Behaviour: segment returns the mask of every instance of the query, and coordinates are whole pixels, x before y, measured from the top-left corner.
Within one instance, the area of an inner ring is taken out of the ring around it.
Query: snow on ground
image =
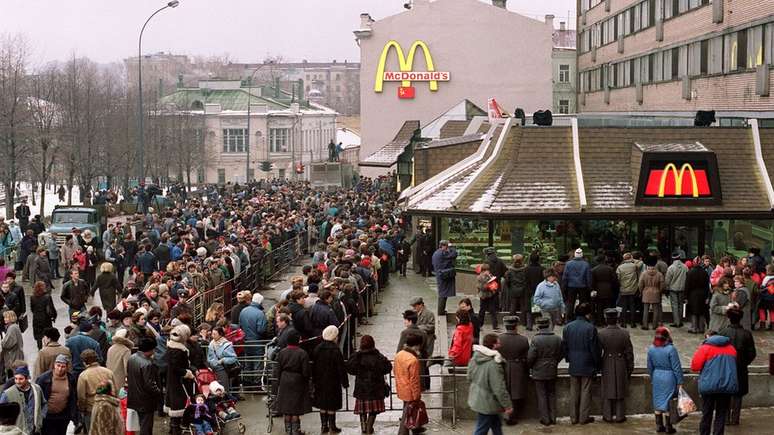
[[[66,200],[67,196],[65,194],[65,202],[59,202],[58,195],[49,188],[47,188],[45,194],[44,217],[47,217],[51,215],[56,205],[66,205]],[[39,192],[36,192],[36,202],[34,206],[32,205],[31,185],[22,183],[20,188],[22,197],[27,197],[29,207],[32,215],[40,214]],[[79,194],[79,189],[74,187],[72,205],[82,205]],[[6,218],[6,209],[4,205],[0,209],[0,217]],[[19,197],[14,197],[15,203],[14,208],[20,204],[20,200]],[[59,185],[55,187],[58,189]]]

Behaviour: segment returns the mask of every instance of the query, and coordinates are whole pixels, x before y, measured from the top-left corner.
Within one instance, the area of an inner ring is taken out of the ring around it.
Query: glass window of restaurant
[[[719,219],[711,220],[707,219],[705,223],[705,252],[713,257],[714,263],[723,256],[728,255],[739,258],[747,255],[750,248],[755,247],[759,248],[763,257],[769,262],[771,258],[771,252],[774,247],[774,220],[768,219],[757,220],[751,219]]]
[[[469,218],[440,218],[440,239],[448,240],[456,247],[458,254],[456,265],[457,268],[463,270],[474,270],[476,266],[482,262],[484,258],[483,250],[489,246],[489,219]]]

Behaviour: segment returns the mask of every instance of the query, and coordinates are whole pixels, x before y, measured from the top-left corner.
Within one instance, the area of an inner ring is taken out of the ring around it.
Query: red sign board
[[[677,165],[669,163],[662,169],[651,169],[648,175],[647,182],[644,193],[645,197],[656,197],[660,198],[669,197],[675,198],[684,197],[691,197],[695,198],[706,197],[711,197],[712,193],[706,169],[694,169],[692,165],[685,163],[678,169]]]
[[[398,88],[398,98],[401,99],[414,99],[415,97],[415,88],[412,86],[408,87],[404,87],[402,86]]]

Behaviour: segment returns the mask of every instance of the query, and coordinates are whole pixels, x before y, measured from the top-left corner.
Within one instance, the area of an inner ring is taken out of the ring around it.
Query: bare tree
[[[58,128],[61,124],[61,112],[56,104],[59,99],[60,79],[58,68],[53,64],[29,78],[29,95],[27,99],[30,114],[31,134],[30,142],[32,151],[28,154],[27,165],[33,178],[33,193],[36,182],[40,184],[40,215],[44,216],[45,204],[45,186],[50,181],[53,168],[59,151]]]
[[[2,157],[0,164],[0,180],[5,190],[6,198],[6,216],[13,216],[15,197],[15,189],[18,179],[20,156],[24,155],[26,143],[22,135],[22,130],[27,116],[25,92],[26,72],[28,60],[28,41],[23,35],[0,35],[0,153]]]

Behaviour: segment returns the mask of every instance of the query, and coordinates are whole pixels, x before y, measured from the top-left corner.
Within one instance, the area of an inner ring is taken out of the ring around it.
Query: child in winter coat
[[[186,425],[190,424],[194,427],[195,435],[213,435],[213,429],[216,425],[215,419],[213,417],[210,409],[205,402],[204,396],[199,394],[195,396],[195,401],[187,406],[184,412],[183,419],[183,424]]]
[[[207,406],[216,412],[218,417],[225,421],[236,418],[241,416],[235,409],[236,398],[225,392],[225,388],[217,381],[210,382],[210,394],[207,400]]]

